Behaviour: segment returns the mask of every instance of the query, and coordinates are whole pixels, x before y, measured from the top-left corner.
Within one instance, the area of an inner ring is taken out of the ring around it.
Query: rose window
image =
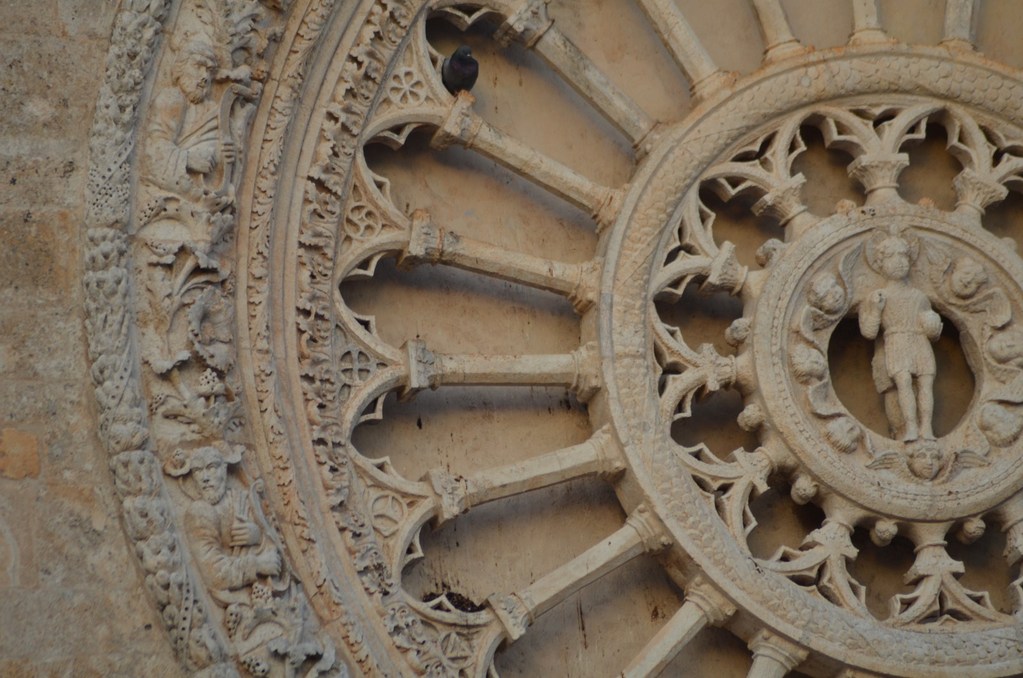
[[[712,16],[669,0],[571,10],[541,1],[254,2],[252,11],[214,12],[223,2],[182,3],[159,77],[181,89],[146,112],[131,238],[94,241],[90,275],[127,256],[137,279],[141,376],[95,348],[97,380],[113,389],[137,382],[148,407],[130,405],[139,424],[106,423],[128,525],[180,655],[196,671],[227,665],[249,675],[535,675],[676,675],[696,665],[754,676],[1015,675],[1023,671],[1023,325],[1023,266],[1015,243],[1023,233],[1023,139],[1020,73],[974,51],[975,2],[955,0],[927,5],[943,19],[936,45],[909,45],[888,36],[874,1],[851,2],[849,43],[813,49],[796,35],[817,9],[761,0],[730,9],[762,42],[752,63],[732,71],[724,47],[711,47]],[[443,61],[465,41],[482,64],[474,91],[448,91]],[[239,516],[217,565],[207,533],[232,501]],[[190,555],[156,558],[147,548],[180,532]],[[101,392],[101,404],[112,411],[131,400]],[[592,45],[615,43],[626,54],[617,61]],[[114,289],[88,287],[99,303],[125,292]],[[91,328],[94,338],[122,326],[104,321]]]

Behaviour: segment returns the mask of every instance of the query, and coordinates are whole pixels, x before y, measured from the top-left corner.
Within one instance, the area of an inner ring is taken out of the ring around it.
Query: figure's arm
[[[188,153],[177,144],[177,136],[186,107],[185,99],[175,90],[169,90],[161,93],[155,98],[148,128],[148,137],[145,150],[145,178],[164,190],[187,195],[192,183],[187,173]]]
[[[932,342],[936,341],[940,336],[943,324],[940,315],[932,310],[928,309],[921,314],[921,324],[926,337]]]
[[[224,590],[238,589],[255,581],[258,573],[256,556],[245,553],[235,555],[221,541],[215,515],[212,515],[212,508],[197,503],[190,506],[186,516],[186,527],[204,575],[209,579],[209,585],[213,588]]]
[[[164,91],[156,97],[149,123],[145,154],[145,177],[159,188],[196,200],[202,196],[202,188],[190,173],[205,174],[211,171],[216,161],[216,142],[208,142],[190,145],[179,139],[181,127],[188,105],[181,92],[175,89]]]
[[[860,332],[863,337],[867,339],[875,339],[880,331],[881,314],[886,302],[885,296],[883,290],[877,289],[864,301],[858,319]]]

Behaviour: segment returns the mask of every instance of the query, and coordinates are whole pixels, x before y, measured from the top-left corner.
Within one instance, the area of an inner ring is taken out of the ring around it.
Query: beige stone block
[[[12,588],[34,588],[38,581],[35,555],[35,527],[37,520],[35,499],[36,491],[36,484],[11,481],[0,481],[0,590]],[[1,670],[0,675],[5,675]]]
[[[57,0],[57,9],[59,24],[70,38],[83,38],[108,39],[119,3],[117,0]]]
[[[112,615],[96,615],[95,611],[102,608],[96,605],[96,597],[87,593],[64,590],[39,590],[9,589],[0,598],[0,618],[4,619],[4,633],[0,634],[0,656],[11,661],[42,663],[66,658],[79,648],[96,647],[109,640]],[[60,642],[45,642],[44,638],[59,638]],[[90,623],[83,623],[86,618]]]
[[[68,678],[75,675],[75,662],[69,659],[52,661],[29,662],[24,660],[0,660],[0,674],[8,678]]]
[[[58,306],[47,306],[35,310],[5,307],[0,309],[0,375],[11,378],[42,380],[60,380],[77,373],[85,352],[82,321],[71,305],[62,304]],[[75,293],[71,290],[69,296]]]
[[[0,136],[29,136],[39,138],[84,139],[91,122],[105,54],[104,46],[98,42],[69,40],[52,36],[17,35],[5,37],[3,51],[0,55],[0,91],[11,105],[6,107],[3,125],[0,129]],[[72,72],[76,77],[65,77]]]
[[[66,299],[73,289],[76,296],[80,277],[80,255],[76,246],[79,219],[68,210],[53,210],[45,208],[27,208],[9,211],[0,211],[0,282],[0,303],[6,308],[13,306],[39,306],[40,301]]]
[[[4,428],[0,433],[0,476],[17,480],[29,477],[37,477],[40,472],[39,438],[33,434],[13,428]]]
[[[40,197],[45,196],[47,205],[53,207],[73,207],[80,204],[84,189],[86,169],[85,148],[52,147],[48,144],[41,144],[33,149],[17,149],[12,153],[0,155],[0,183],[3,187],[0,197],[0,210],[38,209],[41,203]]]
[[[67,381],[42,381],[30,379],[23,380],[8,378],[0,382],[0,421],[7,425],[33,430],[48,440],[53,440],[56,435],[65,430],[79,435],[79,444],[84,444],[80,437],[90,430],[89,426],[95,424],[86,408],[84,398],[87,394],[81,382]]]
[[[0,33],[6,36],[52,35],[56,21],[57,0],[41,0],[37,2],[28,3],[17,0],[0,0],[0,13],[4,18]]]
[[[166,643],[159,640],[159,635],[164,633],[162,629],[155,629],[149,634],[153,639],[147,644],[138,644],[129,652],[100,655],[95,654],[76,657],[73,663],[73,676],[91,678],[134,678],[138,676],[158,676],[162,678],[174,678],[187,675],[170,653]]]
[[[99,489],[104,480],[99,472],[94,474],[94,483],[90,485],[47,483],[40,487],[38,501],[37,556],[40,583],[44,587],[113,590],[123,589],[133,583],[125,577],[125,571],[131,571],[125,538],[114,513],[113,499]]]

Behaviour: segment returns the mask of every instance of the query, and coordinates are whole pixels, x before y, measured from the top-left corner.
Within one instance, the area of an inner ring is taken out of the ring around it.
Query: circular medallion
[[[1015,395],[1015,351],[1021,274],[1018,259],[1004,243],[965,220],[936,210],[897,203],[857,209],[820,222],[809,233],[778,252],[752,315],[749,356],[758,374],[744,389],[761,394],[757,401],[774,431],[763,443],[778,446],[780,455],[790,451],[810,477],[871,512],[904,520],[949,520],[988,511],[1019,490],[1022,480],[1017,440],[1023,423]],[[831,387],[827,357],[830,337],[841,319],[854,318],[863,337],[873,342],[872,384],[885,403],[889,429],[884,436],[863,425],[844,407]],[[934,436],[934,379],[937,369],[932,344],[940,335],[943,321],[954,324],[977,385],[969,412],[947,435]]]
[[[943,90],[947,65],[936,55],[845,55],[800,67],[776,69],[707,110],[695,123],[666,133],[637,176],[609,242],[600,330],[614,360],[606,364],[610,418],[622,438],[637,483],[678,544],[678,556],[731,596],[740,610],[738,627],[769,628],[808,647],[872,670],[889,672],[879,654],[941,669],[949,642],[969,641],[1002,661],[1014,656],[999,630],[1014,625],[1012,610],[961,583],[964,565],[948,553],[948,539],[974,540],[995,524],[1015,543],[1023,480],[1019,438],[1023,423],[1016,318],[1020,317],[1023,273],[1015,246],[983,229],[984,206],[1005,196],[996,160],[1020,131],[1007,120],[1011,112],[997,105],[972,108],[917,95],[921,89]],[[930,125],[943,127],[963,166],[954,183],[959,204],[945,211],[926,200],[913,205],[900,196],[900,174],[911,164],[907,149]],[[882,400],[887,425],[876,431],[851,412],[834,390],[828,348],[841,322],[851,323],[873,353],[858,396]],[[819,179],[794,169],[812,134],[843,155],[863,201],[839,200],[828,214],[813,214],[804,202],[806,187]],[[946,324],[954,328],[973,381],[969,407],[958,423],[934,434],[934,379],[940,369],[933,347]],[[756,437],[757,446],[727,451],[679,442],[700,399],[731,389],[744,403],[736,423]],[[898,536],[915,545],[915,561],[905,575],[906,591],[890,597],[883,611],[867,602],[875,593],[855,575],[860,529],[883,551]],[[751,552],[756,498],[766,494],[788,496],[793,505],[815,504],[821,517],[797,541],[765,554]],[[693,295],[735,296],[742,309],[717,342],[692,341],[678,319]],[[753,253],[716,233],[714,208],[742,196],[753,219],[771,223],[778,236],[761,238]],[[961,75],[995,91],[1019,86],[990,70],[959,65]],[[789,93],[815,81],[815,102],[794,107]],[[821,70],[846,75],[821,81]],[[884,92],[872,92],[882,71]],[[1019,557],[1011,545],[1006,553],[1011,564]]]

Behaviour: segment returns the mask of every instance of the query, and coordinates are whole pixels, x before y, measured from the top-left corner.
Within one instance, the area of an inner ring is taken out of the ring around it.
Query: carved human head
[[[223,497],[226,490],[227,463],[220,451],[214,445],[197,449],[191,461],[192,475],[196,482],[203,499],[210,504],[217,504]]]
[[[216,504],[223,498],[227,487],[227,466],[241,461],[241,447],[224,442],[218,442],[189,451],[178,448],[164,464],[165,471],[171,476],[180,477],[190,474],[202,499],[211,504]]]
[[[212,85],[213,74],[217,66],[217,61],[215,51],[208,40],[193,35],[186,37],[178,47],[178,53],[173,67],[172,78],[182,92],[191,103],[197,104],[206,98]]]
[[[827,375],[828,369],[827,361],[821,352],[816,349],[810,348],[798,343],[793,350],[791,359],[793,372],[799,382],[805,384],[822,379]]]
[[[1013,443],[1023,431],[1023,418],[1018,407],[1011,408],[1004,404],[995,402],[987,402],[980,408],[978,423],[981,430],[992,445],[1003,447]]]
[[[947,454],[939,443],[934,440],[919,440],[908,449],[907,466],[915,476],[925,480],[931,480],[935,478],[945,465]]]
[[[987,343],[988,350],[992,358],[999,363],[1006,364],[1020,360],[1023,356],[1023,333],[1015,329],[1011,329],[1006,331],[996,333],[991,336]]]
[[[797,504],[804,505],[811,501],[817,494],[819,490],[819,485],[809,475],[803,474],[799,474],[794,480],[790,490],[790,496]]]
[[[862,432],[860,428],[852,418],[845,416],[840,416],[829,421],[825,428],[825,437],[842,452],[849,453],[853,452],[858,445],[862,437]]]
[[[807,294],[807,298],[810,305],[827,314],[834,315],[842,310],[846,299],[846,292],[838,279],[832,272],[825,272],[816,276],[811,282]]]
[[[891,543],[897,534],[899,529],[897,523],[889,519],[880,519],[875,523],[870,532],[870,537],[873,543],[878,546],[885,546]]]
[[[988,274],[982,265],[970,257],[961,257],[954,262],[950,277],[950,286],[954,294],[961,299],[968,299],[974,296],[988,280]]]
[[[883,239],[877,246],[877,257],[879,272],[891,280],[903,280],[908,276],[912,257],[910,245],[906,240],[899,236],[892,235]]]

